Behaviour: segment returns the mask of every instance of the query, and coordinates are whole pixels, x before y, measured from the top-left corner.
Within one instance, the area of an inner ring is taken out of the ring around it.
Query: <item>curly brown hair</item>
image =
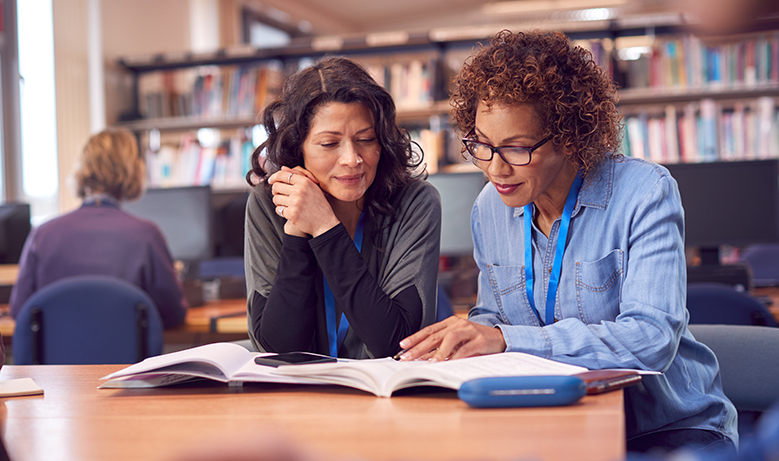
[[[464,137],[474,128],[476,112],[479,101],[488,105],[528,103],[536,109],[547,131],[544,136],[552,135],[554,144],[571,150],[573,154],[569,159],[582,169],[585,176],[594,166],[607,157],[619,157],[623,119],[616,107],[617,86],[593,60],[591,53],[579,46],[574,46],[563,33],[538,31],[513,33],[505,29],[495,36],[488,47],[483,47],[468,59],[453,81],[454,87],[450,100],[457,129]]]

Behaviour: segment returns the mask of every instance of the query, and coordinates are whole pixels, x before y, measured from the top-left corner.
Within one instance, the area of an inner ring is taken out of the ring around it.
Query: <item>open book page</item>
[[[150,372],[118,377],[109,380],[98,387],[102,389],[131,388],[151,388],[177,384],[199,378],[204,378],[222,382],[234,381],[239,382],[253,382],[299,384],[322,384],[321,382],[301,377],[275,375],[276,368],[254,364],[254,360],[250,360],[228,377],[211,364],[200,362],[190,362],[163,367]]]
[[[137,374],[153,372],[160,372],[186,374],[224,381],[229,381],[232,375],[248,362],[253,362],[253,354],[240,345],[229,343],[215,343],[149,358],[106,376],[100,379],[110,379]]]
[[[259,365],[254,362],[254,360],[250,360],[239,369],[232,373],[231,380],[245,382],[279,383],[294,384],[324,384],[320,381],[311,379],[307,377],[292,376],[286,375],[281,375],[277,373],[278,368],[269,366]]]
[[[279,367],[277,373],[289,376],[306,377],[321,383],[343,385],[379,395],[385,383],[401,370],[408,368],[414,368],[427,365],[427,362],[399,362],[387,357],[379,359],[371,359],[334,363],[287,366]]]
[[[428,364],[428,369],[416,368],[404,370],[396,374],[387,384],[393,391],[415,385],[418,380],[428,380],[434,384],[438,383],[445,384],[454,389],[459,389],[460,385],[468,380],[487,377],[571,375],[587,371],[586,368],[562,363],[523,353],[513,352],[508,352]]]
[[[388,358],[382,359],[354,361],[345,363],[308,365],[280,367],[277,373],[295,376],[314,378],[328,383],[346,385],[370,392],[387,398],[393,391],[409,387],[424,385],[431,385],[457,389],[467,380],[484,377],[505,376],[571,375],[586,371],[586,368],[561,363],[522,353],[510,352],[435,363],[421,362],[399,362]]]
[[[161,387],[180,383],[201,378],[190,374],[160,373],[153,373],[153,372],[115,378],[107,381],[98,386],[99,389],[128,389],[151,388]]]
[[[232,372],[229,377],[215,364],[203,361],[190,360],[190,361],[157,368],[147,372],[134,373],[130,375],[123,375],[108,380],[98,388],[141,388],[158,387],[175,384],[198,378],[203,378],[221,382],[227,382],[234,380]],[[266,370],[265,375],[272,378],[271,370]],[[251,358],[246,365],[254,363]]]

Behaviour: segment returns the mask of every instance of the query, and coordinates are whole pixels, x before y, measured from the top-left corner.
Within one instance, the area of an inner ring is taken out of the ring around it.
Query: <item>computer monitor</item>
[[[31,229],[30,214],[30,208],[29,204],[23,203],[5,203],[0,206],[0,264],[18,264],[19,260],[24,244]]]
[[[246,204],[250,194],[248,191],[214,191],[212,201],[215,247],[214,254],[215,258],[243,257]]]
[[[122,206],[126,211],[139,217],[153,221],[160,228],[166,239],[172,255],[175,260],[188,262],[204,260],[212,258],[214,245],[210,186],[194,186],[190,187],[164,188],[148,189],[138,201],[126,203]]]
[[[730,162],[696,163],[665,165],[678,183],[685,214],[685,238],[687,247],[700,247],[702,264],[719,264],[718,248],[722,245],[741,247],[753,244],[779,242],[779,159]]]
[[[246,206],[250,191],[215,191],[212,197],[214,236],[214,259],[207,261],[202,261],[198,266],[196,277],[202,280],[210,280],[219,279],[219,297],[224,298],[246,298],[245,274],[243,253],[244,247],[244,230]]]
[[[440,254],[453,256],[471,254],[473,250],[473,246],[470,223],[471,212],[475,201],[485,184],[485,177],[482,171],[472,172],[437,174],[430,175],[427,180],[437,189],[441,197],[442,216]]]

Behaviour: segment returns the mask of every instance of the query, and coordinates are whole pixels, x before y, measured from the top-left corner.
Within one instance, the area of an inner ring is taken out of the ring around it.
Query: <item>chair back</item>
[[[755,286],[775,286],[779,285],[779,244],[755,244],[747,247],[741,252],[740,259],[751,266],[753,275],[753,282]]]
[[[59,280],[35,292],[24,304],[17,319],[13,340],[14,364],[121,364],[134,363],[149,356],[162,354],[163,332],[161,319],[154,303],[143,290],[123,280],[106,276],[75,276]]]
[[[689,330],[697,340],[706,345],[715,353],[720,365],[723,391],[739,411],[765,411],[774,403],[779,401],[779,328],[737,325],[689,325]]]
[[[687,287],[687,308],[690,314],[689,324],[720,324],[766,326],[776,327],[777,323],[773,316],[763,304],[748,294],[738,291],[728,285],[716,283],[690,283]]]

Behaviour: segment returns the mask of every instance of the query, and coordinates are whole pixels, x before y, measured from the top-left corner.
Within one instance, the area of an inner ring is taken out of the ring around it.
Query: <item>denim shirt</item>
[[[641,159],[604,160],[585,179],[572,215],[555,304],[555,324],[542,325],[528,301],[525,283],[523,208],[507,208],[492,184],[487,184],[474,205],[471,221],[475,260],[480,270],[477,302],[468,315],[471,321],[500,328],[509,351],[518,351],[592,369],[625,368],[659,371],[662,375],[645,375],[640,385],[625,389],[627,439],[661,430],[691,428],[714,430],[738,443],[735,408],[722,392],[718,362],[712,351],[694,338],[687,328],[689,314],[686,309],[686,264],[684,252],[684,216],[677,184],[665,168]],[[560,224],[559,218],[553,223],[548,239],[533,226],[534,299],[541,319],[545,318],[546,295]]]

